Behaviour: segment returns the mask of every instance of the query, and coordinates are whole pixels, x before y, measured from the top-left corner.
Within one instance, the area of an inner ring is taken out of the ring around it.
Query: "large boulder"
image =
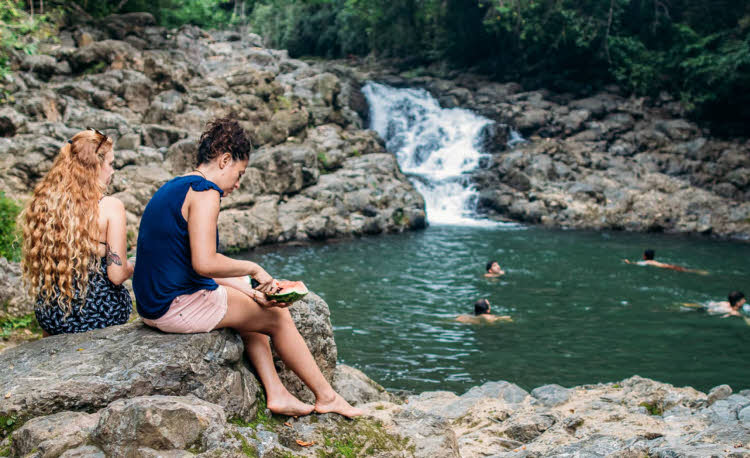
[[[229,416],[251,417],[255,412],[259,385],[243,362],[243,346],[239,337],[229,330],[183,335],[161,333],[138,322],[92,331],[86,333],[54,336],[12,348],[0,354],[0,366],[6,368],[4,376],[0,381],[0,391],[5,394],[0,400],[0,417],[14,417],[21,422],[29,418],[69,410],[94,411],[117,399],[154,394],[175,395],[182,396],[191,394],[224,407]]]

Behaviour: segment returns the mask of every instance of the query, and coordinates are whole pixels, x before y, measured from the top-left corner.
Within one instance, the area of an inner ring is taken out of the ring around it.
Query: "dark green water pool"
[[[508,380],[528,389],[552,382],[567,386],[620,380],[635,374],[678,385],[689,385],[704,391],[726,382],[736,390],[750,387],[750,326],[741,318],[723,318],[681,308],[678,303],[723,300],[732,288],[750,293],[750,244],[654,234],[603,233],[525,229],[433,226],[424,231],[300,247],[286,247],[246,254],[276,277],[303,281],[330,305],[340,361],[358,368],[388,388],[419,391],[444,389],[459,392],[490,380]],[[489,325],[467,325],[451,321],[458,314],[472,312],[474,300],[488,297],[495,313],[512,315],[514,322]],[[622,258],[638,259],[644,248],[655,248],[658,260],[711,271],[707,276],[623,264]],[[500,279],[485,279],[482,275],[486,260],[497,259],[508,274]]]

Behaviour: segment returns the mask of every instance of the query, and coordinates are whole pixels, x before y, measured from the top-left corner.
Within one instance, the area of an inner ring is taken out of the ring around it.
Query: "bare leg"
[[[351,406],[336,393],[322,374],[303,339],[299,333],[287,309],[276,307],[263,308],[253,301],[247,295],[227,286],[228,298],[228,312],[216,328],[230,327],[238,331],[244,337],[249,336],[246,342],[254,364],[257,360],[256,371],[263,372],[262,379],[268,393],[279,393],[283,387],[275,371],[267,342],[262,346],[249,334],[259,332],[271,336],[282,359],[314,393],[317,399],[315,410],[321,413],[334,412],[350,417],[361,415],[362,411]],[[271,370],[275,375],[271,376]]]
[[[268,336],[254,332],[248,332],[242,334],[248,355],[259,376],[266,391],[267,399],[267,406],[273,413],[291,416],[307,415],[313,411],[314,406],[304,403],[292,395],[282,383],[274,366]]]

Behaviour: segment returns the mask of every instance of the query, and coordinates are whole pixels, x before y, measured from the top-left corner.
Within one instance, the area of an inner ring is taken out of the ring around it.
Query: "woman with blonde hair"
[[[63,145],[49,172],[37,185],[22,215],[23,239],[23,275],[32,295],[36,299],[35,316],[46,335],[83,332],[127,322],[132,309],[132,303],[129,293],[121,284],[133,274],[134,265],[126,259],[126,220],[124,207],[120,199],[103,195],[112,178],[114,156],[112,139],[95,129],[79,132]]]

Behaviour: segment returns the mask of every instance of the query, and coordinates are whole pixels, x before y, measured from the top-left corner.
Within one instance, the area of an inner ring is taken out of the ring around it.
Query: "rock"
[[[37,452],[42,457],[53,457],[60,456],[65,451],[82,445],[86,445],[90,439],[90,435],[99,421],[99,414],[89,414],[81,412],[64,411],[55,414],[31,419],[13,433],[12,456],[26,456]]]
[[[532,390],[531,395],[533,397],[541,404],[548,407],[555,407],[568,401],[571,395],[571,390],[555,384],[551,384],[535,388],[537,389]]]
[[[500,399],[510,404],[515,404],[523,402],[530,394],[518,386],[512,383],[505,381],[487,382],[480,386],[472,388],[460,397],[465,398],[493,398]]]
[[[511,419],[510,424],[504,431],[504,434],[511,439],[524,443],[531,442],[550,428],[556,423],[555,418],[549,415],[533,415],[529,417],[524,417],[517,419]]]
[[[108,454],[124,456],[140,447],[145,447],[158,451],[194,449],[203,450],[212,448],[222,441],[226,424],[224,411],[221,406],[192,397],[164,396],[141,396],[133,398],[115,401],[100,412],[99,421],[92,435],[93,440]]]
[[[138,322],[77,334],[53,336],[9,349],[0,354],[0,366],[7,368],[6,377],[0,380],[0,392],[11,393],[9,397],[0,398],[0,416],[14,415],[22,421],[32,417],[70,410],[96,410],[119,398],[157,394],[182,396],[192,394],[204,400],[221,405],[230,417],[250,418],[255,414],[258,384],[242,361],[243,346],[238,336],[228,330],[186,335],[164,334]]]
[[[369,378],[362,372],[352,367],[342,364],[338,364],[335,368],[332,385],[334,389],[338,393],[351,404],[354,405],[380,401],[391,401],[392,397],[383,387]]]
[[[709,405],[714,404],[716,401],[725,399],[729,397],[732,393],[732,388],[728,385],[721,385],[713,388],[709,392],[707,401]]]
[[[23,283],[22,274],[20,264],[9,261],[5,257],[0,257],[0,320],[12,317],[21,317],[33,313],[34,307],[34,302],[28,293]]]

